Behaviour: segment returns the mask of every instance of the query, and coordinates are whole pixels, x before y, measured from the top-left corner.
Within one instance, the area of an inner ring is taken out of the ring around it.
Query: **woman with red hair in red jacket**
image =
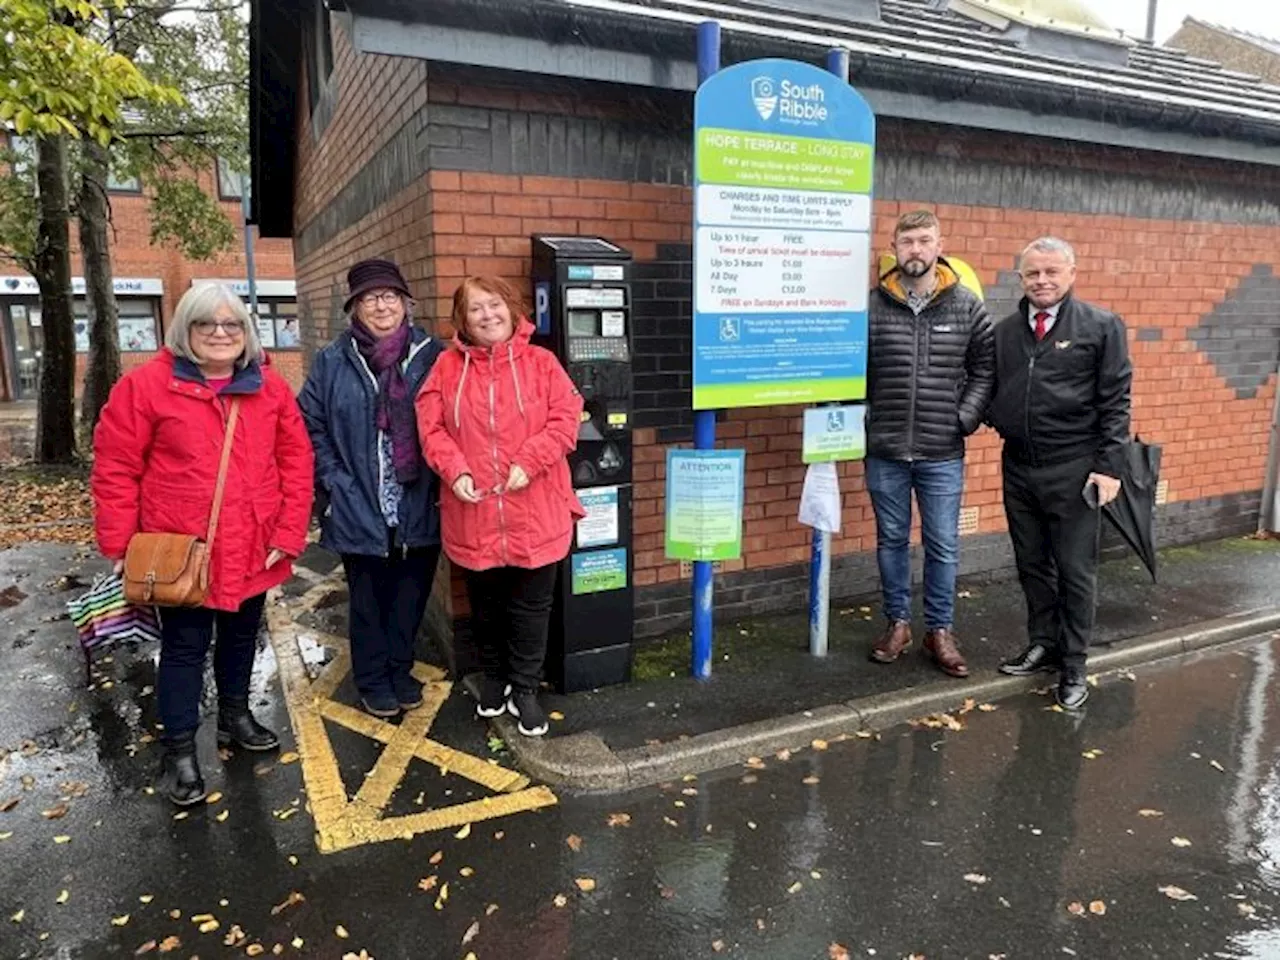
[[[547,635],[559,562],[569,553],[575,520],[585,514],[572,488],[567,456],[576,446],[583,400],[555,355],[530,343],[534,330],[512,285],[497,277],[472,277],[464,280],[453,296],[453,321],[457,334],[455,347],[441,355],[417,398],[416,407],[425,458],[442,479],[441,510],[443,548],[453,563],[463,569],[472,611],[472,629],[484,671],[476,713],[483,718],[511,712],[525,736],[540,736],[548,730],[547,718],[536,697],[547,647]]]
[[[191,288],[180,300],[163,349],[154,359],[127,374],[112,390],[95,432],[91,481],[98,548],[120,571],[130,539],[138,532],[174,533],[206,537],[231,403],[239,404],[217,529],[209,548],[209,582],[203,607],[161,609],[162,639],[156,691],[164,751],[163,790],[176,805],[187,806],[204,800],[205,787],[196,758],[195,734],[198,727],[205,660],[216,629],[214,667],[218,698],[217,743],[260,752],[278,747],[277,735],[256,721],[248,706],[249,686],[266,591],[291,577],[291,561],[304,550],[313,494],[313,460],[311,444],[290,386],[270,366],[242,300],[224,285],[204,284]]]

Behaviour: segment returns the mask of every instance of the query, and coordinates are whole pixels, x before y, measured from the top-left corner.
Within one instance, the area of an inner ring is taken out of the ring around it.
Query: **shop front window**
[[[155,352],[159,347],[156,301],[147,299],[119,299],[117,303],[118,315],[118,341],[120,351],[125,353]],[[89,349],[89,323],[87,302],[78,298],[75,302],[75,342],[77,352],[87,353]]]
[[[263,348],[283,350],[299,349],[301,345],[296,301],[292,299],[260,299],[258,303],[257,327]]]

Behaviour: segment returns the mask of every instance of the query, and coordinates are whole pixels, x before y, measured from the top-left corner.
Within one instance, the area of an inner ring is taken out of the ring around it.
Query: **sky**
[[[1155,40],[1161,43],[1176,31],[1186,16],[1245,30],[1280,41],[1280,3],[1273,0],[1158,0]],[[1148,5],[1148,0],[1087,0],[1088,5],[1114,27],[1139,38],[1145,35]]]

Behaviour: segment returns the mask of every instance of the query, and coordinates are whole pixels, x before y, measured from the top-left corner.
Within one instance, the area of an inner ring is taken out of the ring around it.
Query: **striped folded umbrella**
[[[160,630],[155,608],[134,605],[126,602],[122,580],[117,574],[109,573],[98,577],[86,593],[66,603],[70,617],[78,632],[80,643],[86,653],[103,646],[120,642],[135,642],[160,639]]]

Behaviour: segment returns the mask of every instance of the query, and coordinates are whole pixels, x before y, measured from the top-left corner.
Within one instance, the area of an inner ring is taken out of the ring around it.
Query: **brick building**
[[[1280,330],[1280,90],[1177,51],[1134,42],[1094,22],[1071,28],[1004,0],[784,0],[741,2],[713,6],[724,31],[723,62],[778,55],[820,63],[829,47],[851,50],[851,80],[879,115],[874,246],[885,250],[896,215],[923,204],[941,216],[948,249],[977,268],[995,314],[1009,313],[1020,295],[1014,259],[1027,240],[1049,231],[1073,240],[1080,256],[1079,294],[1126,317],[1135,364],[1134,429],[1166,450],[1159,535],[1165,544],[1254,531],[1266,479]],[[695,0],[534,0],[497,6],[470,0],[423,5],[390,0],[255,3],[252,76],[257,217],[265,236],[294,237],[304,348],[311,351],[335,334],[345,268],[360,256],[389,255],[401,264],[429,321],[446,330],[449,296],[467,273],[498,272],[528,287],[531,233],[600,234],[634,251],[635,423],[634,547],[637,631],[642,636],[682,625],[690,613],[686,572],[662,554],[664,448],[690,442],[691,130],[695,27],[713,8]],[[802,477],[799,408],[732,410],[721,417],[718,440],[747,450],[747,511],[743,559],[726,565],[717,578],[716,605],[730,616],[799,607],[805,595],[809,531],[795,520]],[[968,573],[1012,565],[1001,509],[998,439],[985,429],[969,442],[961,567]],[[875,588],[874,523],[858,463],[841,465],[844,511],[831,587],[836,598]]]
[[[236,226],[237,239],[233,248],[212,261],[190,262],[175,248],[151,245],[149,203],[137,180],[112,179],[110,186],[114,283],[120,319],[120,345],[123,364],[126,370],[152,357],[161,343],[179,299],[193,283],[202,280],[227,280],[248,300],[239,179],[210,168],[198,177],[203,187],[222,201],[222,209]],[[34,399],[42,344],[39,296],[35,280],[10,264],[0,263],[0,402]],[[256,239],[254,253],[260,305],[259,330],[265,344],[272,349],[273,360],[293,383],[300,385],[302,374],[301,354],[297,344],[296,290],[291,243],[285,239]],[[82,383],[88,347],[88,320],[82,267],[72,223],[72,267],[76,314],[77,394]]]
[[[1169,38],[1166,45],[1183,50],[1194,56],[1216,61],[1235,71],[1255,76],[1272,85],[1280,85],[1280,40],[1226,27],[1188,16],[1177,32]]]

